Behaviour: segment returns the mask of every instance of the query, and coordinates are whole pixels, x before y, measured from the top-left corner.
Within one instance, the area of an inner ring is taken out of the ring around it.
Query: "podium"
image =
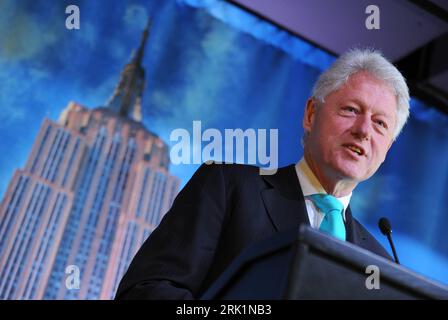
[[[303,225],[299,229],[295,228],[255,244],[242,253],[204,294],[201,298],[207,300],[213,299],[228,300],[251,299],[255,300],[300,299],[448,299],[448,287],[424,277],[406,268],[357,246],[331,237],[309,227]]]

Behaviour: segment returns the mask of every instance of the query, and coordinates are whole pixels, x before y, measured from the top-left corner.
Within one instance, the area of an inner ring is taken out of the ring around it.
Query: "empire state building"
[[[62,112],[58,121],[44,119],[24,168],[16,170],[0,205],[0,299],[112,299],[119,282],[135,253],[158,224],[171,205],[178,191],[180,181],[169,173],[169,156],[168,147],[158,136],[147,129],[142,122],[141,104],[145,81],[145,72],[141,64],[150,27],[149,23],[143,33],[140,45],[122,71],[118,84],[106,106],[90,109],[71,101]]]

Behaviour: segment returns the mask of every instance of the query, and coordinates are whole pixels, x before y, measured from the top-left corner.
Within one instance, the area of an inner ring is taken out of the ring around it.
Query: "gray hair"
[[[358,72],[365,71],[382,81],[392,89],[395,95],[397,104],[397,118],[396,125],[394,129],[394,140],[398,137],[409,116],[409,90],[404,78],[395,66],[391,63],[378,51],[371,49],[361,49],[355,48],[340,56],[330,68],[320,75],[313,88],[312,93],[313,98],[323,104],[326,96],[342,87],[348,81],[349,77]]]

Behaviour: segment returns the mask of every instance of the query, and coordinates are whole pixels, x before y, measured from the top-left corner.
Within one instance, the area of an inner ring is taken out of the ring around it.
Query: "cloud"
[[[0,122],[3,126],[7,126],[17,122],[19,122],[25,118],[27,114],[27,102],[29,105],[28,97],[31,92],[35,92],[36,97],[45,100],[44,93],[42,92],[33,90],[34,85],[39,81],[48,78],[48,74],[41,70],[33,68],[26,70],[17,68],[13,65],[9,65],[4,62],[3,59],[0,59],[0,64],[2,71],[0,74],[0,82],[1,86],[0,95],[1,108],[0,117]]]
[[[236,29],[248,34],[255,38],[270,44],[280,49],[299,60],[308,64],[320,70],[326,70],[336,58],[315,47],[309,43],[299,38],[289,36],[287,32],[282,30],[242,9],[237,7],[232,4],[225,1],[207,0],[178,0],[196,8],[201,8],[207,10],[211,15]]]
[[[352,197],[351,204],[356,209],[357,217],[367,216],[369,211],[375,209],[377,205],[375,205],[380,203],[385,206],[389,204],[394,203],[397,197],[397,190],[402,190],[402,181],[398,176],[394,175],[382,174],[378,172],[364,183],[360,184],[356,189],[356,196]]]
[[[203,13],[197,13],[195,24],[201,26],[195,37],[180,39],[190,44],[176,57],[177,61],[165,60],[161,63],[178,65],[171,82],[161,86],[152,79],[147,98],[150,108],[161,110],[175,110],[175,112],[166,112],[162,120],[169,125],[177,127],[193,120],[203,120],[210,124],[217,121],[221,123],[227,119],[231,119],[239,115],[242,111],[231,103],[242,91],[247,79],[246,77],[247,53],[240,50],[237,44],[239,34],[225,25]],[[223,96],[228,97],[227,101],[223,101]],[[166,77],[164,73],[160,76]]]
[[[8,63],[8,60],[0,57],[0,122],[3,129],[7,127],[13,131],[17,127],[24,126],[25,121],[29,121],[33,118],[38,118],[38,124],[41,120],[39,116],[43,116],[58,103],[58,98],[61,94],[60,87],[53,83],[54,76],[44,67],[29,63]]]
[[[24,107],[16,105],[7,104],[2,106],[2,109],[0,113],[0,121],[2,124],[2,126],[6,126],[14,122],[17,122],[22,120],[25,119],[26,111]],[[0,100],[4,100],[0,95]]]
[[[84,101],[77,101],[91,108],[101,106],[105,106],[108,101],[112,95],[116,86],[117,86],[120,77],[119,74],[112,74],[107,78],[96,86],[84,87],[80,95]]]
[[[130,6],[126,8],[125,15],[124,13],[123,19],[129,28],[133,31],[139,30],[140,31],[145,28],[146,25],[148,20],[148,15],[147,11],[144,6],[138,5],[130,5]]]
[[[55,30],[49,27],[49,22],[36,15],[32,14],[21,8],[21,3],[17,4],[11,0],[5,0],[0,8],[1,12],[10,12],[6,14],[0,19],[0,43],[2,44],[0,48],[0,57],[8,61],[19,61],[33,58],[38,54],[42,52],[52,45],[58,40],[59,36]]]
[[[111,39],[109,42],[108,51],[111,55],[114,60],[119,61],[124,65],[131,57],[131,52],[130,48],[123,44],[123,41],[116,39]]]
[[[93,48],[98,45],[98,33],[97,29],[92,23],[87,21],[83,21],[81,29],[78,31],[74,31],[76,32],[75,34],[79,36],[81,41],[85,42],[90,48]]]

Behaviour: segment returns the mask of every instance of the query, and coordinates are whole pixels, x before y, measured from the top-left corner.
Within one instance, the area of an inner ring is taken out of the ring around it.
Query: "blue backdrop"
[[[223,1],[212,0],[90,1],[28,1],[3,0],[0,12],[0,178],[0,195],[4,194],[14,169],[23,166],[44,116],[56,120],[70,99],[91,108],[103,105],[112,93],[122,68],[130,60],[130,51],[138,45],[141,33],[149,16],[153,16],[153,25],[143,63],[146,70],[147,85],[143,99],[143,116],[145,125],[172,146],[175,142],[169,142],[170,132],[178,127],[192,131],[192,122],[200,119],[203,128],[230,129],[279,129],[279,166],[295,163],[302,155],[300,140],[303,131],[301,126],[304,104],[317,77],[335,58],[304,41]],[[448,211],[443,201],[448,192],[448,118],[421,102],[413,99],[409,124],[390,151],[386,161],[375,176],[357,188],[352,199],[352,206],[355,216],[389,247],[377,230],[376,224],[379,217],[388,216],[393,223],[396,246],[402,264],[448,284],[448,234],[443,230],[448,223]],[[81,14],[81,30],[65,29],[65,6],[78,4]],[[171,165],[171,172],[185,183],[199,165]]]

